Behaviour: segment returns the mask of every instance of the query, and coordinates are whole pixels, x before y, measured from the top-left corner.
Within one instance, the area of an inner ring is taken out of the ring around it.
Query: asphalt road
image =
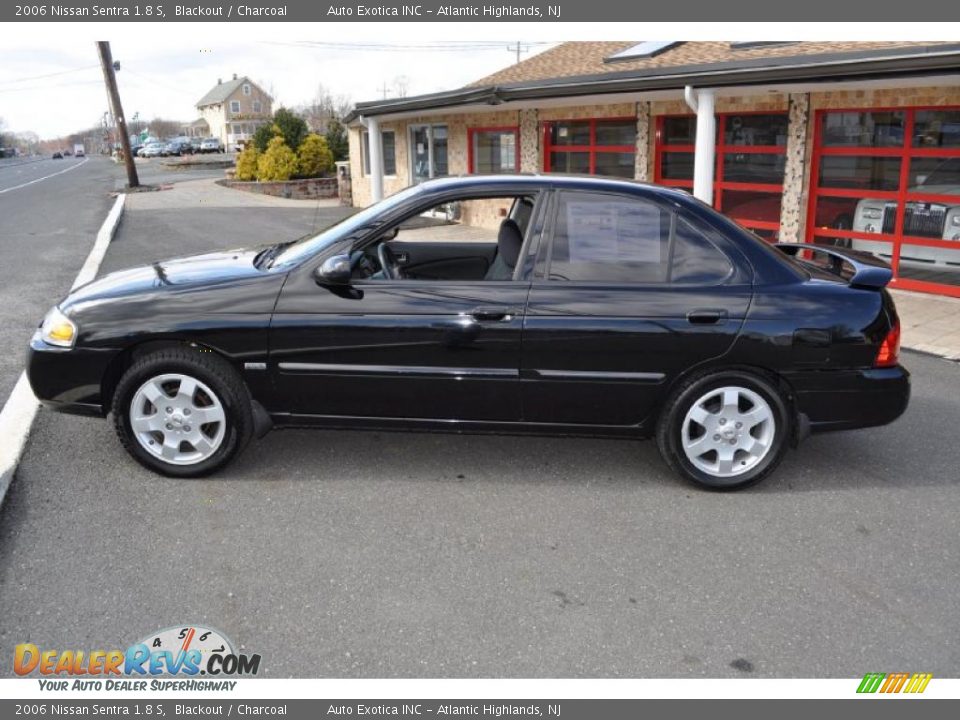
[[[25,640],[56,648],[122,648],[156,629],[188,622],[209,624],[262,658],[262,674],[272,677],[360,676],[365,677],[860,677],[867,671],[917,670],[955,678],[960,670],[960,522],[960,446],[960,365],[906,352],[904,360],[914,373],[914,397],[907,415],[889,427],[812,438],[788,457],[773,478],[747,493],[713,494],[692,489],[667,471],[650,442],[308,431],[277,431],[251,446],[236,464],[213,479],[181,481],[155,476],[127,459],[107,422],[41,412],[16,479],[0,512],[0,657],[10,657],[14,645]],[[298,209],[263,217],[229,214],[189,213],[178,223],[162,213],[129,214],[122,223],[103,270],[172,254],[262,241],[264,228],[291,238],[316,222]]]
[[[0,407],[5,402],[22,369],[25,352],[30,338],[46,311],[66,293],[87,256],[112,201],[108,194],[114,187],[116,167],[106,159],[95,157],[85,160],[69,157],[62,160],[46,159],[25,164],[0,166],[0,335]]]

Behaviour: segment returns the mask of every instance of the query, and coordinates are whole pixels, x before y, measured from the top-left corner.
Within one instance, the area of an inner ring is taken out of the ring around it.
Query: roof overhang
[[[645,69],[541,80],[507,85],[463,88],[445,92],[357,104],[344,121],[351,124],[361,116],[387,116],[398,119],[411,116],[435,114],[443,110],[487,110],[507,104],[513,109],[526,105],[540,107],[540,101],[564,98],[648,96],[659,91],[677,91],[688,85],[704,88],[746,88],[764,86],[804,85],[926,76],[955,75],[960,67],[960,43],[929,46],[753,59],[742,61]]]

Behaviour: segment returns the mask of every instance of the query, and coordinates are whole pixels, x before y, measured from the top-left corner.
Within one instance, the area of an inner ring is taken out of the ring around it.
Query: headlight
[[[960,226],[960,214],[956,215],[955,214],[952,218],[951,223],[956,226]]]
[[[880,219],[882,216],[882,210],[878,208],[873,208],[867,207],[862,212],[862,217],[866,219]]]
[[[76,340],[77,332],[77,325],[64,315],[58,308],[54,307],[46,315],[41,326],[41,339],[48,344],[56,346],[69,348],[73,346]]]

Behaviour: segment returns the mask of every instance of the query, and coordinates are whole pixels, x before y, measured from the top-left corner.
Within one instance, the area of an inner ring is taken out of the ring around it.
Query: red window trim
[[[956,202],[956,196],[909,192],[910,159],[916,157],[930,157],[941,158],[960,157],[960,148],[944,148],[914,147],[913,140],[916,113],[922,111],[960,111],[960,106],[941,106],[918,105],[895,107],[872,107],[824,108],[815,110],[813,114],[814,129],[805,235],[806,242],[813,242],[816,237],[857,239],[888,243],[891,247],[891,264],[894,275],[891,287],[938,293],[960,298],[960,287],[932,282],[899,277],[900,248],[903,244],[958,249],[957,243],[940,239],[905,236],[902,231],[905,215],[903,209],[908,201]],[[900,146],[891,147],[823,146],[823,116],[830,113],[861,112],[894,112],[904,112],[904,140]],[[875,198],[879,200],[895,200],[897,204],[896,220],[893,233],[867,233],[816,227],[816,210],[819,197]],[[877,157],[892,157],[900,159],[898,190],[892,191],[846,188],[819,188],[820,158],[830,156]]]
[[[598,123],[627,122],[637,123],[637,116],[618,116],[614,117],[572,118],[545,121],[542,124],[542,132],[544,152],[543,156],[544,172],[552,172],[552,159],[551,154],[555,152],[588,152],[589,164],[588,172],[592,175],[596,174],[596,153],[609,153],[636,154],[636,145],[597,145],[596,140],[596,129]],[[589,122],[589,145],[554,145],[551,141],[551,128],[556,124],[569,123],[574,122]]]
[[[475,174],[476,172],[474,165],[474,138],[476,133],[485,132],[497,132],[501,133],[512,132],[515,137],[515,161],[514,172],[520,172],[520,160],[521,154],[519,126],[485,126],[483,127],[475,127],[467,129],[468,141],[467,151],[468,155],[468,174]]]
[[[714,184],[714,207],[722,212],[723,190],[757,192],[765,192],[773,194],[783,194],[783,184],[733,182],[724,179],[725,156],[730,153],[745,154],[768,154],[786,155],[786,145],[763,146],[727,144],[725,140],[726,121],[728,117],[748,115],[777,115],[788,116],[787,111],[759,110],[755,111],[717,113],[717,139],[715,149],[716,160]],[[664,178],[662,172],[662,155],[667,152],[695,153],[695,145],[687,144],[664,144],[664,124],[666,119],[679,117],[694,118],[693,114],[667,114],[657,116],[655,135],[654,170],[654,179],[656,183],[674,187],[693,188],[693,180]],[[765,230],[779,230],[780,222],[764,221],[732,216],[735,221],[747,228]]]

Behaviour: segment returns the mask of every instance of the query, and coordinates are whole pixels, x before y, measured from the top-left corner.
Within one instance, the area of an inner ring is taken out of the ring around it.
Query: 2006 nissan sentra
[[[704,487],[732,489],[755,483],[773,471],[788,448],[810,433],[887,424],[902,414],[909,400],[909,373],[898,364],[899,320],[886,286],[892,274],[884,262],[862,252],[800,245],[771,246],[682,191],[619,180],[552,176],[451,177],[409,188],[312,237],[253,249],[197,255],[113,273],[75,290],[50,311],[31,342],[28,370],[33,390],[45,405],[67,412],[112,416],[120,441],[139,463],[170,476],[206,475],[234,459],[255,434],[291,426],[641,437],[655,437],[664,460],[677,472]]]

